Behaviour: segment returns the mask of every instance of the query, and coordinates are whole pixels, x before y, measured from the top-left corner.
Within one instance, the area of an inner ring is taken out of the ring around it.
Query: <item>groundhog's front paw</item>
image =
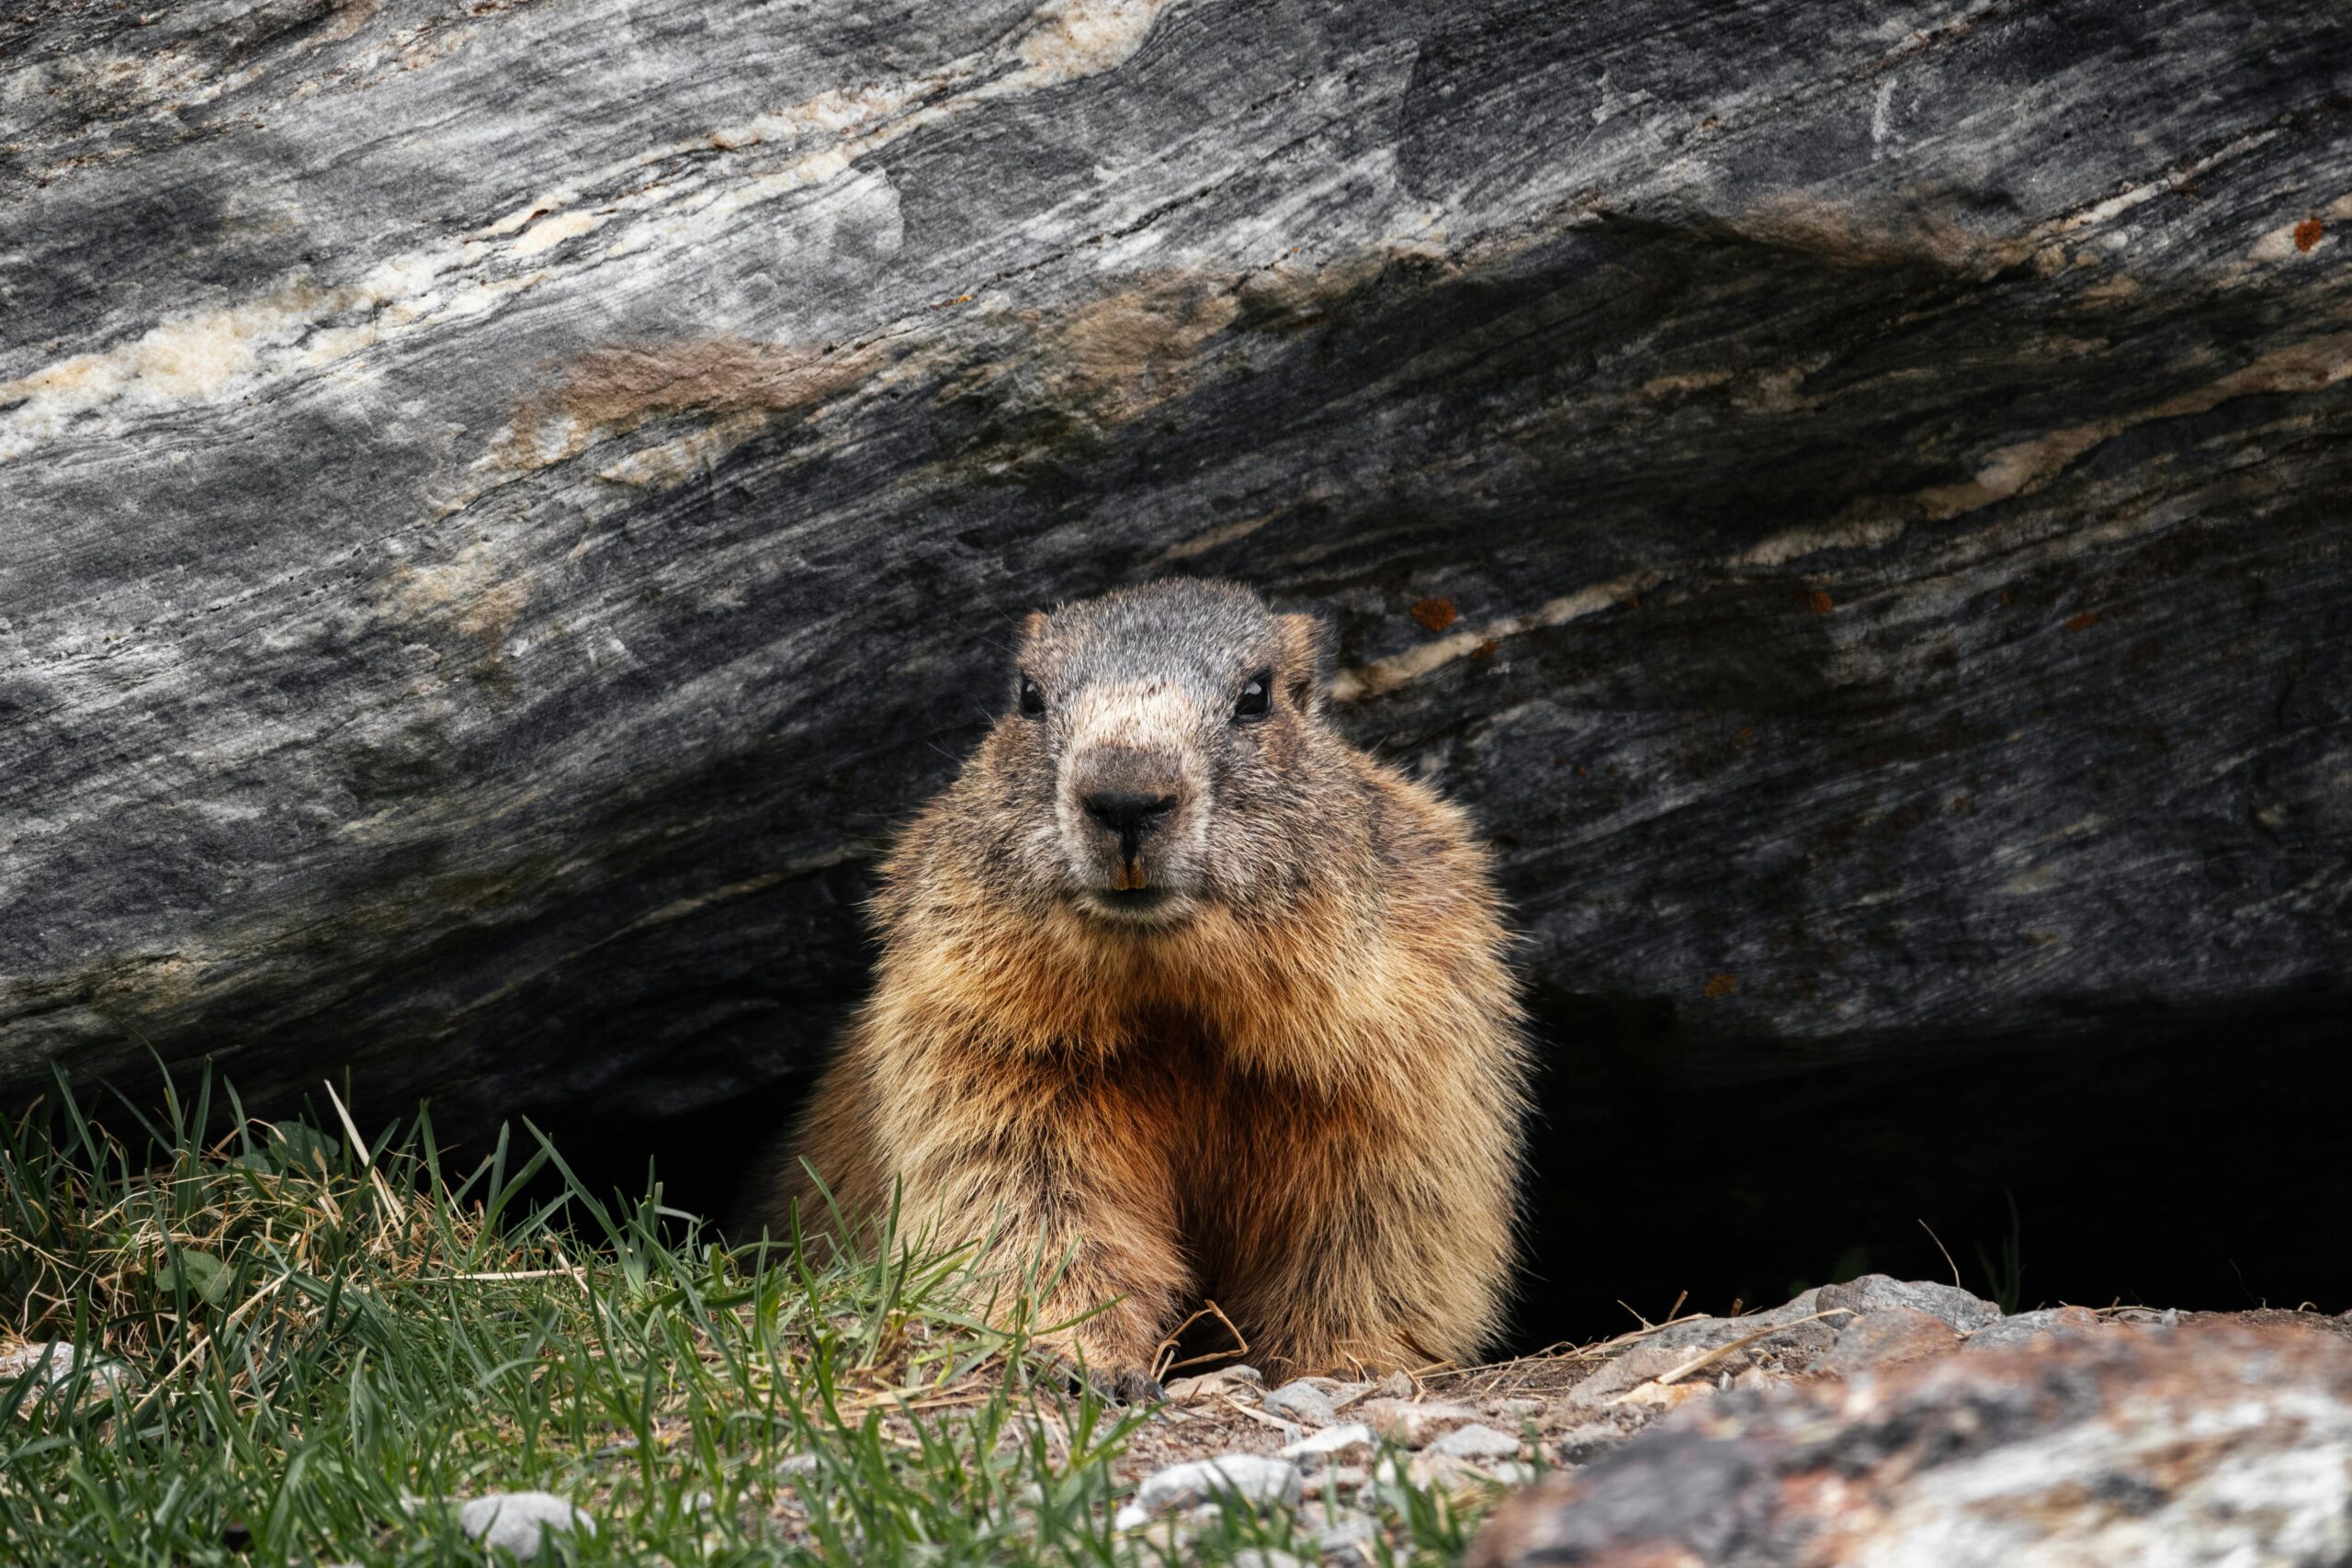
[[[1091,1380],[1102,1396],[1116,1403],[1134,1404],[1160,1402],[1166,1397],[1162,1383],[1146,1370],[1138,1367],[1127,1368],[1091,1374]]]
[[[1039,1358],[1049,1375],[1059,1378],[1073,1393],[1091,1389],[1098,1396],[1112,1403],[1136,1404],[1159,1401],[1166,1397],[1161,1383],[1146,1369],[1134,1365],[1121,1366],[1081,1361],[1075,1354],[1059,1347],[1041,1350]]]

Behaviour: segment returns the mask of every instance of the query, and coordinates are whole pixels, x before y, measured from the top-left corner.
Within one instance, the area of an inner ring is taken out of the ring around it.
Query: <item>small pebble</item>
[[[1337,1553],[1371,1541],[1380,1534],[1377,1521],[1370,1515],[1358,1511],[1349,1511],[1340,1515],[1318,1532],[1317,1539],[1317,1550],[1324,1554]]]
[[[1287,1445],[1280,1450],[1281,1457],[1294,1460],[1311,1457],[1367,1456],[1376,1445],[1376,1438],[1370,1427],[1361,1423],[1344,1423],[1329,1427],[1298,1441]]]
[[[1443,1487],[1452,1491],[1468,1483],[1489,1481],[1494,1478],[1487,1470],[1468,1459],[1431,1451],[1412,1455],[1406,1472],[1411,1483],[1422,1487]]]
[[[1434,1454],[1461,1459],[1516,1458],[1521,1450],[1520,1438],[1484,1425],[1469,1425],[1443,1433],[1430,1445],[1429,1451]]]
[[[573,1529],[583,1536],[597,1533],[594,1519],[565,1498],[541,1491],[489,1494],[465,1502],[458,1512],[459,1528],[486,1549],[503,1549],[524,1562],[536,1559],[545,1547],[547,1532]]]
[[[1197,1403],[1217,1394],[1256,1396],[1262,1389],[1262,1378],[1256,1369],[1244,1365],[1236,1365],[1195,1376],[1178,1379],[1164,1384],[1164,1396],[1170,1403],[1180,1404]]]
[[[1418,1391],[1411,1378],[1401,1371],[1391,1374],[1375,1385],[1374,1392],[1384,1397],[1395,1399],[1411,1399]]]
[[[1369,1472],[1362,1465],[1339,1464],[1329,1466],[1309,1476],[1304,1483],[1303,1495],[1311,1497],[1336,1496],[1363,1486],[1369,1479]]]
[[[1260,1454],[1229,1454],[1170,1466],[1145,1479],[1131,1503],[1120,1510],[1114,1522],[1119,1529],[1134,1529],[1159,1513],[1204,1502],[1221,1503],[1231,1498],[1252,1504],[1295,1503],[1302,1494],[1303,1475],[1296,1465]]]
[[[1234,1568],[1306,1568],[1301,1560],[1289,1553],[1275,1550],[1251,1548],[1237,1553],[1232,1560]]]
[[[1441,1402],[1416,1403],[1385,1397],[1366,1401],[1357,1415],[1382,1436],[1408,1448],[1421,1448],[1445,1431],[1478,1421],[1481,1413],[1466,1405]]]
[[[1295,1381],[1270,1392],[1264,1396],[1263,1408],[1268,1415],[1287,1416],[1311,1427],[1328,1427],[1336,1420],[1337,1414],[1331,1400],[1323,1391],[1304,1381]]]

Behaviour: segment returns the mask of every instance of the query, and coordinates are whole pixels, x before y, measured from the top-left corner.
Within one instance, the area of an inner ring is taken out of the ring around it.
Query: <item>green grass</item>
[[[1036,1324],[1026,1295],[990,1295],[977,1258],[887,1239],[874,1258],[826,1260],[789,1242],[728,1249],[650,1190],[627,1201],[590,1193],[533,1131],[461,1168],[436,1145],[424,1114],[366,1142],[336,1100],[326,1127],[254,1122],[207,1077],[190,1102],[172,1098],[153,1122],[125,1110],[110,1132],[59,1089],[0,1132],[0,1342],[69,1340],[84,1358],[64,1382],[0,1378],[0,1563],[481,1562],[444,1499],[528,1487],[562,1494],[594,1516],[597,1533],[559,1542],[562,1559],[585,1563],[1231,1563],[1251,1549],[1290,1550],[1309,1562],[1321,1507],[1233,1509],[1177,1548],[1166,1524],[1128,1535],[1112,1529],[1121,1450],[1146,1416],[1076,1393],[1026,1353]],[[1458,1561],[1476,1507],[1401,1485],[1384,1494],[1375,1562]],[[92,1357],[130,1370],[119,1385],[92,1375]],[[225,1109],[234,1130],[208,1144],[202,1132]]]
[[[2009,1227],[2001,1243],[2001,1254],[1997,1262],[1980,1244],[1977,1249],[1978,1260],[1987,1278],[1990,1296],[2004,1314],[2016,1314],[2021,1308],[2024,1297],[2020,1213],[2014,1192],[2005,1192],[2009,1214]]]

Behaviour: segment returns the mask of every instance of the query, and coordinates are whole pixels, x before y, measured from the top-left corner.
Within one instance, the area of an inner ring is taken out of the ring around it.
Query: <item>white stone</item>
[[[565,1498],[542,1491],[490,1494],[466,1502],[459,1510],[459,1529],[487,1549],[503,1549],[524,1562],[536,1559],[543,1550],[547,1532],[573,1529],[583,1536],[597,1533],[594,1519]]]
[[[1297,1466],[1285,1461],[1259,1454],[1234,1454],[1176,1464],[1156,1472],[1142,1483],[1131,1503],[1120,1510],[1114,1522],[1121,1529],[1134,1528],[1159,1513],[1201,1503],[1238,1500],[1252,1504],[1295,1503],[1301,1495],[1303,1477]]]
[[[1514,1436],[1483,1425],[1469,1425],[1442,1434],[1430,1444],[1429,1452],[1443,1456],[1466,1459],[1497,1458],[1516,1458],[1521,1451],[1521,1442]]]
[[[1362,1423],[1346,1423],[1329,1427],[1298,1441],[1287,1445],[1280,1450],[1281,1457],[1293,1460],[1318,1457],[1367,1454],[1376,1446],[1376,1438],[1370,1427]]]
[[[67,1341],[28,1342],[0,1350],[0,1386],[31,1375],[39,1375],[43,1388],[58,1386],[69,1381],[75,1371],[78,1359],[74,1346]],[[119,1389],[127,1392],[137,1387],[137,1376],[129,1366],[110,1359],[94,1359],[88,1367],[89,1391],[93,1397],[103,1398]]]
[[[1173,1380],[1165,1385],[1164,1394],[1168,1402],[1181,1405],[1200,1403],[1216,1395],[1256,1397],[1262,1390],[1262,1377],[1255,1369],[1245,1365],[1236,1365],[1198,1375]]]
[[[1307,1426],[1328,1427],[1336,1418],[1336,1411],[1331,1400],[1322,1390],[1305,1381],[1295,1381],[1265,1393],[1262,1408],[1270,1415],[1289,1416]]]

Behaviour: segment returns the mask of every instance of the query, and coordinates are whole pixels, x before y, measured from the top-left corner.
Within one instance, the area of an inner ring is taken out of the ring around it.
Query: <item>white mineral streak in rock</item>
[[[869,152],[989,100],[1063,84],[1117,68],[1140,47],[1165,0],[1051,0],[1005,48],[967,56],[924,75],[862,87],[828,90],[798,104],[609,164],[585,179],[522,204],[462,243],[425,246],[385,260],[356,285],[330,288],[300,276],[251,301],[167,319],[128,344],[62,359],[0,387],[0,464],[62,437],[78,417],[109,406],[125,415],[251,395],[264,385],[372,348],[390,330],[481,314],[549,275],[514,267],[621,220],[652,224],[650,233],[622,237],[600,260],[633,254],[658,241],[678,246],[706,243],[748,208],[840,178]],[[677,183],[652,180],[592,211],[561,211],[575,199],[691,153],[744,152],[781,144],[793,150],[784,161],[705,189],[712,175]]]
[[[2329,336],[2275,350],[2216,381],[2120,418],[2061,430],[1992,451],[1969,482],[1930,488],[1911,498],[1939,521],[2038,489],[2090,449],[2133,426],[2202,413],[2240,396],[2321,391],[2352,376],[2352,336]],[[1401,653],[1337,671],[1329,693],[1333,701],[1347,702],[1377,697],[1482,649],[1540,628],[1556,626],[1611,607],[1664,581],[1668,572],[1651,571],[1621,577],[1551,599],[1529,613],[1497,619],[1415,645]],[[1825,549],[1880,547],[1902,536],[1905,524],[1891,513],[1785,531],[1734,555],[1724,565],[1775,568]]]
[[[1605,610],[1662,580],[1663,572],[1643,572],[1596,584],[1551,599],[1530,613],[1498,619],[1419,644],[1397,655],[1341,670],[1334,678],[1330,692],[1331,700],[1344,702],[1376,697],[1485,647],[1534,629],[1555,626]]]
[[[2180,1568],[2222,1562],[2259,1566],[2341,1562],[2352,1554],[2352,1422],[2341,1402],[2281,1389],[2234,1404],[2195,1410],[2186,1420],[2165,1400],[2122,1401],[2106,1423],[2064,1429],[1928,1472],[1901,1495],[1872,1531],[1888,1568],[1950,1568],[2035,1561]],[[2086,1506],[2126,1479],[2158,1473],[2177,1479],[2127,1508]],[[2192,1446],[2206,1462],[2183,1466],[2176,1456]]]
[[[370,348],[390,331],[430,321],[453,321],[481,315],[538,277],[489,278],[461,275],[474,247],[445,244],[389,258],[351,286],[331,288],[301,277],[245,304],[196,312],[165,321],[131,342],[106,350],[72,356],[0,387],[0,463],[13,460],[64,434],[76,419],[104,408],[129,417],[195,403],[220,402],[253,394],[266,383],[321,367]],[[446,292],[436,285],[449,274],[458,274]]]

